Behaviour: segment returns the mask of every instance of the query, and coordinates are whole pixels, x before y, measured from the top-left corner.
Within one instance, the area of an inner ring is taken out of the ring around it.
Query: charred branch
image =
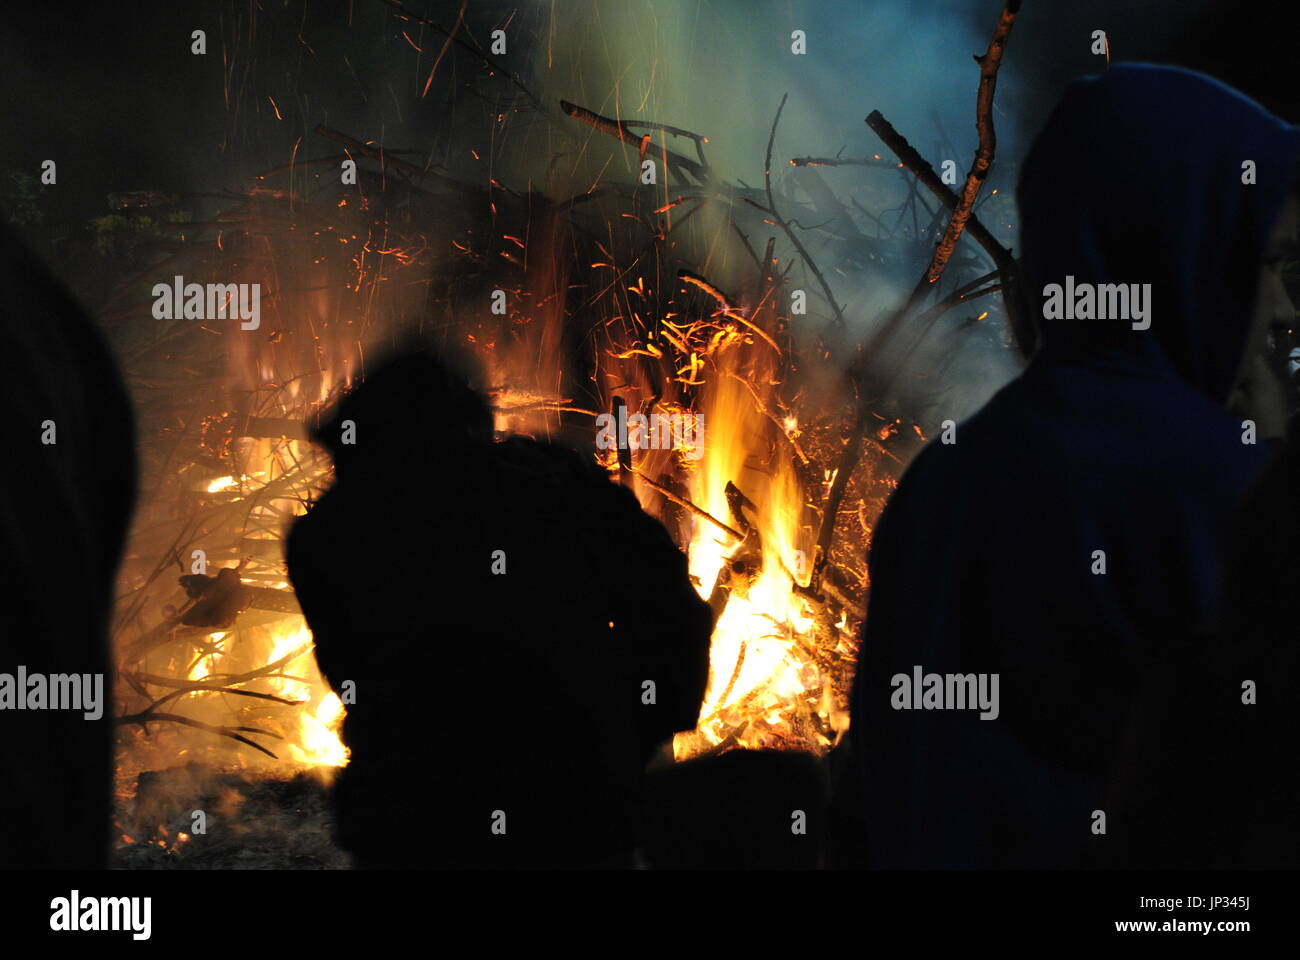
[[[797,167],[809,167],[862,166],[889,169],[896,169],[901,165],[878,157],[866,158],[829,158],[797,157],[790,160],[791,165]]]
[[[956,211],[960,198],[942,180],[933,168],[889,122],[879,111],[874,111],[865,119],[868,125],[899,158],[907,169],[950,211]],[[987,253],[1001,271],[1014,269],[1015,260],[1010,251],[1005,248],[972,213],[965,218],[965,228]]]
[[[766,151],[764,170],[767,205],[763,206],[748,198],[741,199],[770,216],[775,224],[781,228],[822,287],[825,297],[834,314],[836,322],[841,328],[846,327],[846,322],[829,284],[789,224],[777,210],[771,184],[771,168],[772,154],[776,132],[788,95],[784,94],[772,124]]]
[[[617,139],[625,144],[636,148],[640,156],[645,156],[651,146],[651,138],[648,134],[639,136],[631,130],[633,122],[609,118],[567,101],[561,99],[560,106],[563,113]],[[660,146],[659,151],[669,166],[687,174],[702,184],[708,179],[708,169],[703,163],[693,160]],[[658,126],[647,123],[641,126]]]
[[[314,132],[318,135],[341,144],[351,153],[368,157],[380,163],[381,168],[390,168],[425,181],[455,188],[464,191],[476,189],[449,176],[425,169],[401,158],[379,146],[375,146],[359,141],[323,124],[316,126]]]
[[[980,79],[977,97],[976,120],[979,144],[964,186],[944,236],[937,247],[924,280],[930,284],[937,282],[953,252],[971,214],[976,200],[991,167],[996,147],[996,137],[992,114],[992,108],[997,76],[1006,44],[1019,12],[1021,4],[1020,0],[1007,0],[986,53],[975,58],[980,67]]]
[[[115,724],[122,725],[133,723],[145,726],[151,722],[172,722],[202,730],[220,736],[227,737],[251,747],[273,759],[278,759],[277,755],[265,747],[242,735],[242,733],[253,733],[283,740],[280,735],[263,729],[243,726],[230,727],[208,724],[176,713],[147,712],[125,715],[115,718]]]
[[[493,71],[502,75],[539,110],[543,109],[542,101],[515,74],[504,67],[492,57],[459,36],[459,17],[457,23],[457,29],[449,29],[430,19],[410,11],[397,0],[379,0],[395,10],[401,18],[427,26],[477,59]],[[465,11],[462,5],[461,18]]]
[[[664,485],[648,477],[643,473],[633,469],[632,473],[668,500],[685,509],[716,527],[738,541],[744,541],[744,534],[719,520],[686,498],[674,492]]]

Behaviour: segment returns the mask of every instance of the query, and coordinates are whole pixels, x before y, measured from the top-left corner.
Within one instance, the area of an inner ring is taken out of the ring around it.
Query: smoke
[[[467,5],[458,37],[486,49],[493,29],[504,29],[509,49],[497,59],[537,91],[551,117],[546,123],[511,111],[495,95],[511,89],[455,44],[438,60],[446,37],[374,0],[294,0],[263,7],[229,0],[180,4],[140,2],[124,10],[17,9],[0,58],[8,104],[0,172],[36,171],[47,156],[62,161],[60,186],[41,195],[50,220],[70,222],[104,216],[109,191],[151,190],[192,195],[244,188],[255,173],[334,150],[313,132],[322,123],[388,147],[416,149],[421,164],[479,184],[489,179],[558,196],[586,191],[599,178],[633,178],[635,152],[557,113],[561,97],[604,115],[668,123],[709,137],[705,152],[720,178],[761,186],[768,136],[781,96],[789,94],[774,147],[772,171],[779,200],[807,200],[807,185],[787,163],[794,156],[888,156],[863,120],[877,108],[936,166],[950,159],[964,175],[976,144],[974,110],[978,73],[970,55],[985,51],[1003,0],[477,0]],[[1091,50],[1093,30],[1106,30],[1113,58],[1167,60],[1203,67],[1207,24],[1231,6],[1224,0],[1054,2],[1025,0],[999,76],[995,114],[1000,146],[986,192],[1001,191],[980,216],[1013,251],[1018,244],[1011,198],[1019,159],[1069,79],[1106,66]],[[866,262],[825,230],[802,235],[860,336],[907,292],[914,271]],[[906,180],[888,169],[820,168],[817,175],[848,210],[854,201],[894,225]],[[958,380],[977,379],[969,403],[1015,371],[995,337],[971,328],[986,345],[962,346],[959,357],[921,357],[921,365],[952,362]],[[448,27],[458,20],[460,0],[405,0],[411,10]],[[84,287],[86,270],[70,258],[55,270]],[[207,31],[208,54],[192,55],[189,38],[195,28]],[[666,146],[692,156],[690,142],[667,136]],[[806,53],[792,52],[795,30],[804,32]],[[983,255],[964,239],[958,257]],[[787,264],[794,254],[782,238],[778,253]],[[738,272],[748,260],[743,255],[728,258]],[[995,296],[984,302],[999,321]],[[819,300],[818,284],[800,279]],[[929,341],[946,343],[942,326]],[[49,243],[64,243],[51,227]]]
[[[781,154],[860,155],[880,150],[863,118],[878,108],[929,148],[942,127],[965,157],[974,144],[973,119],[977,75],[969,55],[984,51],[1000,4],[913,2],[865,4],[852,0],[792,4],[786,0],[650,0],[613,4],[599,0],[577,0],[563,4],[562,24],[551,23],[544,50],[535,48],[533,72],[546,99],[565,98],[606,115],[668,122],[710,137],[708,152],[713,165],[752,182],[761,181],[763,157],[773,117],[783,94],[790,94],[780,130]],[[955,12],[957,6],[990,11],[985,24]],[[792,32],[804,31],[807,52],[792,53]],[[1011,77],[1007,85],[1014,93],[1019,81]]]
[[[915,224],[904,209],[909,181],[895,169],[854,166],[795,169],[788,162],[795,157],[890,156],[864,121],[877,108],[939,168],[946,159],[964,176],[977,142],[974,122],[978,69],[970,56],[986,49],[1001,3],[853,2],[790,3],[779,0],[651,0],[614,4],[593,0],[576,0],[557,8],[538,2],[545,24],[532,48],[528,78],[546,103],[568,100],[608,117],[671,124],[709,138],[703,149],[716,175],[730,184],[761,187],[774,116],[786,97],[772,151],[771,175],[778,204],[788,218],[800,213],[800,239],[826,277],[849,325],[844,347],[860,342],[914,286],[933,242],[918,239],[928,215]],[[639,161],[635,151],[569,121],[581,146],[555,165],[540,149],[505,158],[518,178],[544,182],[557,194],[581,192],[599,177],[635,182]],[[974,396],[957,402],[958,416],[1015,372],[1011,354],[996,337],[960,338],[930,350],[919,344],[908,362],[931,368],[975,347]],[[711,279],[733,290],[752,284],[753,266],[743,251],[718,257],[716,244],[737,244],[716,206],[696,219],[706,230]],[[998,118],[1005,156],[1020,150],[1023,129],[1003,104],[1029,86],[1007,63],[1001,76]],[[809,316],[804,332],[821,331],[832,312],[815,277],[799,263],[791,284],[807,289],[818,317]],[[799,255],[779,229],[754,221],[755,242],[760,248],[768,235],[777,235],[777,254],[783,264]],[[829,229],[806,229],[813,190],[830,203],[814,204],[819,221],[836,216]],[[690,140],[654,135],[653,143],[694,157]],[[1014,241],[1014,220],[1000,212],[992,227],[1010,246]],[[875,229],[852,209],[854,203],[890,222]],[[878,256],[872,238],[897,247]],[[901,405],[915,411],[921,398],[909,397]],[[989,185],[1011,191],[995,174]],[[546,145],[563,154],[565,144]]]
[[[614,4],[597,0],[570,0],[561,6],[537,0],[545,25],[531,53],[530,80],[549,104],[563,98],[607,116],[671,124],[709,137],[705,150],[715,171],[728,182],[761,185],[772,120],[783,97],[788,96],[773,149],[772,173],[779,198],[807,199],[807,186],[787,161],[796,156],[892,157],[863,121],[877,109],[938,168],[950,160],[963,178],[977,144],[975,105],[979,74],[971,55],[984,53],[1003,5],[1001,0],[899,0],[895,2],[755,0],[640,0]],[[1161,54],[1217,6],[1207,0],[1176,4],[1046,4],[1027,0],[1007,48],[998,82],[994,114],[998,154],[984,193],[999,192],[980,214],[999,241],[1015,251],[1018,241],[1012,198],[1020,159],[1068,81],[1106,68],[1106,59],[1094,52],[1094,31],[1105,31],[1115,59],[1181,59]],[[846,247],[844,237],[809,231],[803,242],[827,274],[851,324],[851,339],[860,340],[906,298],[933,243],[902,217],[908,181],[891,170],[849,166],[818,168],[816,174],[846,207],[855,200],[877,215],[890,214],[895,242],[912,242],[912,256],[886,264],[867,262]],[[1017,371],[998,297],[988,297],[973,310],[955,311],[910,349],[897,400],[912,413],[929,405],[932,420],[961,419]],[[636,177],[636,152],[598,136],[586,138],[563,189],[579,192],[599,176]],[[515,157],[518,173],[542,180],[541,156]],[[955,258],[987,262],[972,240],[964,239]],[[666,146],[693,155],[689,140],[667,138]],[[783,260],[796,254],[782,236],[777,249]],[[806,41],[805,53],[792,50],[798,35]],[[981,325],[970,322],[987,309],[990,315]]]

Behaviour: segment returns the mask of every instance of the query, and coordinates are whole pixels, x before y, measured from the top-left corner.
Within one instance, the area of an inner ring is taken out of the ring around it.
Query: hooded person
[[[642,511],[633,495],[578,453],[518,436],[494,442],[492,415],[461,358],[415,350],[380,364],[317,432],[335,460],[336,483],[290,530],[288,570],[317,645],[318,664],[348,705],[343,734],[352,756],[335,787],[339,840],[363,867],[567,867],[632,865],[634,811],[645,766],[655,748],[677,731],[694,727],[704,693],[712,620],[665,528]]]
[[[1039,349],[1024,372],[956,430],[954,443],[930,443],[909,467],[876,527],[870,557],[871,593],[852,699],[853,743],[863,779],[869,864],[879,867],[971,868],[1080,866],[1094,861],[1107,833],[1104,785],[1128,716],[1137,677],[1212,620],[1219,604],[1220,555],[1233,507],[1267,460],[1268,448],[1226,405],[1242,388],[1259,342],[1261,270],[1269,240],[1295,186],[1300,136],[1250,100],[1205,76],[1166,66],[1125,65],[1073,83],[1029,152],[1018,188],[1025,296],[1041,320]],[[1127,311],[1117,289],[1106,284],[1127,284]]]
[[[1300,689],[1300,652],[1295,626],[1300,608],[1300,417],[1293,417],[1283,447],[1245,498],[1228,545],[1221,616],[1216,630],[1198,639],[1191,653],[1158,661],[1142,677],[1130,723],[1118,750],[1104,806],[1115,814],[1103,864],[1150,869],[1295,869],[1300,866],[1300,767],[1293,754],[1300,725],[1295,709],[1296,692]]]

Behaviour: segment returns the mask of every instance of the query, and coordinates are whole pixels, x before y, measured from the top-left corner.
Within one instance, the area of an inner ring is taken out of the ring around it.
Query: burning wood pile
[[[963,192],[956,194],[878,113],[868,121],[897,159],[800,158],[778,166],[779,108],[770,131],[761,189],[728,180],[708,162],[708,137],[658,122],[608,118],[577,104],[544,105],[516,76],[474,51],[512,92],[499,100],[502,123],[523,115],[592,150],[599,143],[634,152],[642,178],[606,177],[567,199],[485,175],[480,184],[458,180],[400,151],[319,126],[320,141],[343,149],[269,171],[205,222],[177,222],[156,266],[129,286],[103,320],[116,333],[139,410],[144,482],[132,549],[124,566],[116,633],[123,797],[138,773],[194,761],[282,773],[335,769],[348,761],[339,732],[345,706],[315,667],[311,640],[284,572],[282,537],[329,481],[329,462],[309,443],[309,428],[377,353],[411,335],[473,349],[487,372],[499,430],[543,436],[588,450],[660,520],[689,559],[691,578],[716,615],[710,680],[697,729],[676,737],[677,759],[738,747],[828,751],[848,728],[847,699],[867,591],[866,555],[873,523],[923,432],[894,394],[911,351],[946,311],[1014,284],[1014,261],[975,216],[975,200],[992,160],[991,89],[1014,10],[1005,14],[980,70],[980,151]],[[260,325],[159,318],[144,293],[156,284],[233,280],[261,284]],[[921,278],[907,304],[882,320],[865,343],[833,291],[833,277],[864,268]],[[842,165],[872,167],[906,181],[906,201],[891,214],[841,204],[817,170]],[[953,256],[964,229],[989,256]]]

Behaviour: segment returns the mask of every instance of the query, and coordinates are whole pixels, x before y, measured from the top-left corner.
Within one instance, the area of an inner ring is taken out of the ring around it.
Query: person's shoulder
[[[506,469],[573,490],[585,489],[587,493],[618,490],[618,486],[610,482],[609,474],[589,457],[574,449],[560,444],[543,442],[529,437],[510,435],[494,444],[494,459]]]
[[[583,465],[580,457],[576,452],[564,447],[520,435],[509,435],[491,445],[491,459],[509,474],[527,477],[539,482],[563,484],[581,478]]]

